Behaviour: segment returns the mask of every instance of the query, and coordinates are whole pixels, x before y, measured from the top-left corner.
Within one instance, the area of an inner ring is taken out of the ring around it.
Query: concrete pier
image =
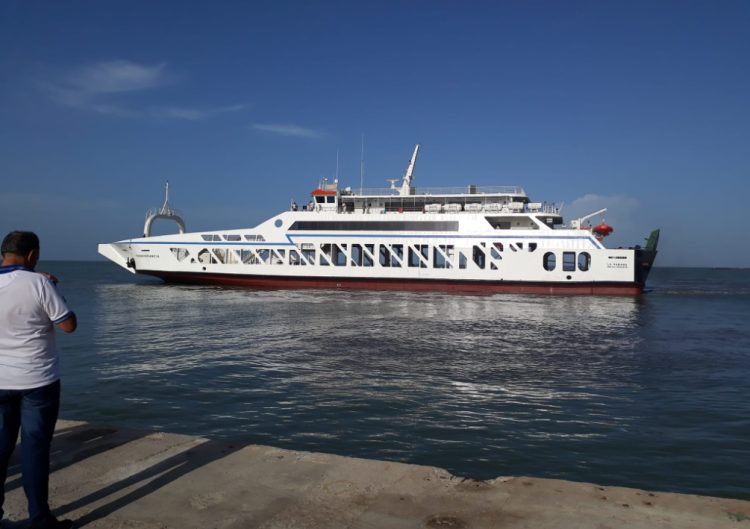
[[[258,445],[242,445],[182,435],[138,432],[93,426],[82,422],[60,421],[53,446],[50,492],[52,508],[58,517],[78,519],[78,527],[118,529],[352,528],[500,529],[505,528],[562,529],[649,528],[692,529],[750,528],[750,502],[736,500],[666,493],[526,477],[502,477],[488,481],[465,480],[438,468],[293,451]],[[25,527],[26,504],[21,485],[19,459],[15,453],[6,484],[6,528]]]

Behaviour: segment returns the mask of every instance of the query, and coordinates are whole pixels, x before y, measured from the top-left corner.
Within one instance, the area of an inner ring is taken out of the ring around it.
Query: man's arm
[[[71,312],[71,316],[63,321],[58,323],[57,326],[59,329],[67,333],[71,333],[75,331],[77,327],[77,318],[75,314]]]

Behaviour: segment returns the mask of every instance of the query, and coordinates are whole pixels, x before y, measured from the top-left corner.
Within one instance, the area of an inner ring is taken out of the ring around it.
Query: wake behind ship
[[[210,284],[263,288],[380,289],[561,294],[634,295],[642,293],[657,252],[659,229],[652,232],[645,247],[609,249],[603,242],[613,229],[604,222],[594,226],[585,222],[607,210],[601,210],[564,224],[560,206],[553,203],[532,202],[521,187],[413,188],[413,174],[420,145],[416,146],[400,186],[392,179],[388,188],[352,190],[324,180],[311,194],[311,202],[301,208],[295,205],[253,228],[186,233],[184,218],[169,206],[168,193],[162,208],[148,212],[143,236],[98,246],[99,253],[133,273],[151,275],[173,283]],[[151,222],[160,218],[176,221],[181,233],[150,237]]]

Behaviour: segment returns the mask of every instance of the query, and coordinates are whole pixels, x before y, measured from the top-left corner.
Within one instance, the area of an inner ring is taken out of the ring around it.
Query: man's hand
[[[43,272],[37,272],[44,276],[54,284],[57,285],[59,281],[57,277],[49,273]]]

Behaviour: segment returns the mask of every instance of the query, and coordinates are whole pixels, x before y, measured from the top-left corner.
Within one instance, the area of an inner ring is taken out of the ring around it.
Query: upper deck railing
[[[146,217],[153,217],[157,216],[168,217],[183,217],[182,212],[179,210],[169,207],[150,208],[146,213]]]
[[[412,192],[408,196],[418,195],[435,196],[458,195],[503,195],[526,196],[524,189],[519,186],[480,186],[470,185],[462,187],[424,187],[412,188]],[[389,188],[351,188],[350,194],[346,189],[342,194],[356,196],[400,196],[400,188],[393,189]]]

